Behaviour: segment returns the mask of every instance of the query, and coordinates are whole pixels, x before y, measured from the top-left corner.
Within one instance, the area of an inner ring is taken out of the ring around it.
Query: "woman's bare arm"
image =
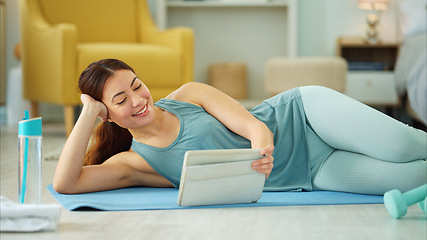
[[[53,181],[53,186],[56,191],[61,192],[70,193],[75,191],[76,185],[82,172],[82,168],[87,148],[93,128],[97,119],[102,113],[107,111],[105,106],[101,106],[102,103],[98,102],[86,95],[82,95],[81,99],[84,104],[80,115],[72,131],[65,144],[57,165]]]
[[[86,151],[95,122],[98,117],[105,121],[107,118],[107,108],[100,102],[96,101],[87,95],[82,95],[83,108],[80,116],[70,135],[65,144],[57,165],[53,181],[53,187],[57,192],[70,194],[77,193],[99,191],[139,185],[154,186],[171,186],[171,184],[157,173],[137,154],[131,151],[120,153],[113,156],[102,164],[89,166],[83,166]]]
[[[272,155],[274,148],[273,134],[265,124],[257,119],[240,104],[232,98],[218,90],[208,85],[193,82],[186,84],[179,89],[167,97],[169,98],[189,102],[203,107],[207,112],[216,118],[229,129],[237,134],[242,136],[251,141],[252,148],[259,148],[263,149],[261,154],[268,156],[253,163],[253,167],[260,172],[265,173],[267,177],[270,173],[273,166],[273,159]]]

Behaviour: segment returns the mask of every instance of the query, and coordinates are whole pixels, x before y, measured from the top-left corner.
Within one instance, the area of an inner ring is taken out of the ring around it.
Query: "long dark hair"
[[[93,165],[102,163],[112,156],[118,153],[129,150],[132,142],[132,136],[128,130],[119,126],[115,123],[106,121],[98,124],[92,136],[91,142],[85,157],[84,165]],[[102,101],[102,93],[106,82],[117,70],[129,70],[135,72],[132,68],[122,61],[115,59],[104,59],[99,61],[91,63],[81,74],[79,80],[79,88],[82,93],[89,95],[98,101]]]

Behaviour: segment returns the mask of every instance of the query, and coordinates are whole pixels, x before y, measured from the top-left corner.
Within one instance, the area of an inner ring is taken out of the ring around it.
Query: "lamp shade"
[[[386,10],[388,6],[388,0],[358,0],[358,4],[359,8],[363,9],[374,10]]]

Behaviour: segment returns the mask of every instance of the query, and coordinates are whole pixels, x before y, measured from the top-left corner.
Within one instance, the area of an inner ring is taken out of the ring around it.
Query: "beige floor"
[[[56,231],[25,234],[21,233],[1,233],[0,239],[41,239],[45,240],[54,239],[88,239],[92,240],[99,239],[210,239],[314,239],[396,239],[427,240],[427,216],[416,206],[411,206],[406,216],[399,220],[391,219],[382,204],[374,205],[313,206],[304,206],[222,209],[168,210],[111,212],[71,212],[63,209],[59,227]],[[13,200],[17,200],[17,133],[16,129],[1,127],[1,194]],[[44,138],[43,151],[45,155],[54,152],[64,144],[63,126],[59,124],[44,125]],[[50,184],[57,161],[45,161],[43,163],[43,185]],[[44,188],[43,197],[43,203],[57,203]]]

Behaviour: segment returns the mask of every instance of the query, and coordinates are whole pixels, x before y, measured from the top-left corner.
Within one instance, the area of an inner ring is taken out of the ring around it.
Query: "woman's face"
[[[108,79],[104,87],[102,101],[106,106],[108,110],[109,121],[115,122],[115,123],[124,128],[131,129],[142,127],[150,123],[154,120],[154,106],[151,94],[145,84],[130,70],[120,70],[115,72],[115,74]]]

